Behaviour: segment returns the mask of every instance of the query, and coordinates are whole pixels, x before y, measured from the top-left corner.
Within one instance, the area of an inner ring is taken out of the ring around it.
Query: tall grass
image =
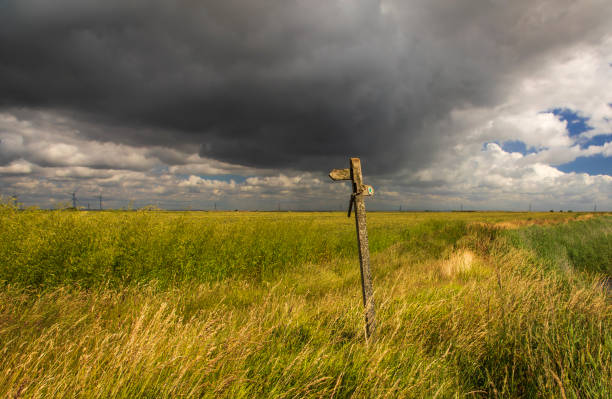
[[[15,256],[24,268],[45,259],[34,244],[26,244],[16,233],[20,227],[29,240],[37,236],[25,230],[35,225],[46,238],[45,243],[63,243],[82,259],[92,259],[93,247],[116,255],[134,253],[133,259],[146,270],[138,278],[110,280],[96,274],[88,280],[80,273],[65,275],[50,259],[44,266],[61,274],[56,280],[28,280],[30,273],[6,275],[9,246],[3,242],[2,278],[5,282],[0,294],[0,394],[7,397],[318,397],[610,397],[612,393],[612,304],[600,282],[601,272],[611,265],[612,257],[580,264],[590,252],[599,253],[601,236],[609,242],[610,216],[559,224],[577,217],[536,215],[537,226],[508,230],[508,224],[524,225],[531,215],[503,214],[369,214],[370,236],[379,245],[372,258],[378,325],[376,340],[365,341],[358,268],[355,252],[354,225],[339,214],[134,213],[7,212],[2,219],[3,226],[14,222],[12,233],[2,240],[15,242]],[[193,274],[191,279],[171,277],[145,265],[180,265],[172,256],[201,260],[206,257],[178,249],[202,230],[209,231],[218,244],[231,237],[227,252],[200,248],[220,263],[233,246],[262,245],[267,253],[261,262],[277,262],[273,273],[250,272],[245,260],[261,249],[245,248],[224,265],[242,264],[223,275]],[[540,248],[559,242],[556,236],[570,243],[587,236],[565,259]],[[77,245],[52,234],[53,225],[58,231],[75,230],[89,236]],[[121,225],[147,238],[133,237],[130,245],[118,241],[129,237],[116,231]],[[154,250],[164,261],[146,257],[146,250]],[[71,257],[58,253],[54,259],[64,262]],[[284,245],[300,255],[284,255]],[[133,276],[137,267],[122,263]],[[26,259],[24,248],[32,248],[32,256]]]
[[[542,266],[548,269],[553,269],[560,266],[566,269],[571,268],[589,272],[612,275],[612,225],[610,217],[603,217],[584,223],[576,223],[568,225],[558,225],[545,228],[537,226],[533,226],[525,229],[509,231],[506,233],[515,246],[533,251],[542,261]]]
[[[312,218],[290,215],[273,218],[268,215],[254,214],[237,215],[220,213],[187,215],[182,213],[144,212],[98,212],[94,213],[63,211],[46,212],[42,211],[20,212],[6,209],[0,212],[0,227],[4,236],[0,243],[0,278],[9,283],[51,287],[66,283],[75,283],[88,287],[98,284],[122,284],[154,280],[166,284],[184,281],[212,281],[235,277],[262,279],[269,278],[281,269],[307,262],[318,262],[335,257],[352,256],[356,251],[349,223],[332,224],[323,216]],[[374,249],[378,241],[374,238]]]
[[[12,203],[0,205],[0,284],[18,284],[34,287],[52,287],[64,284],[77,284],[85,288],[101,284],[117,286],[154,280],[163,285],[187,281],[218,281],[228,278],[270,279],[292,267],[334,259],[353,258],[357,256],[353,221],[340,213],[159,212],[155,211],[119,212],[77,212],[69,210],[47,211],[35,210],[19,211]],[[384,213],[370,213],[368,226],[371,252],[377,253],[400,241],[412,242],[410,251],[420,252],[422,257],[439,256],[451,241],[459,239],[466,231],[468,223],[479,219],[475,213],[457,213],[444,216],[421,213],[390,214]],[[547,221],[548,214],[511,214],[491,213],[486,215],[488,221]],[[555,220],[565,220],[578,217],[570,214],[555,214]]]

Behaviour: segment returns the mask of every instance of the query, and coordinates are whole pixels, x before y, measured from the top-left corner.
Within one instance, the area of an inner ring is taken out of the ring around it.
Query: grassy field
[[[118,211],[98,212],[19,210],[8,204],[0,207],[0,397],[211,397],[245,398],[256,397],[596,397],[612,397],[612,300],[603,279],[612,275],[612,215],[572,213],[368,213],[368,222],[378,322],[377,337],[369,342],[365,339],[354,222],[341,213],[289,213]]]

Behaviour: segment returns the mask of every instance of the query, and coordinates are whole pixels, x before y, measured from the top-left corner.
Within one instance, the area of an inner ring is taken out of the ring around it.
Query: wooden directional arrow
[[[349,167],[345,169],[333,169],[329,174],[329,175],[331,179],[336,181],[341,180],[351,180],[350,171]]]
[[[335,169],[331,171],[329,175],[332,180],[351,180],[353,189],[349,204],[348,216],[350,216],[354,204],[360,264],[362,293],[363,303],[365,308],[366,336],[369,338],[374,334],[376,326],[375,319],[375,311],[371,273],[370,269],[369,248],[366,221],[366,215],[364,197],[373,195],[374,191],[373,187],[363,184],[363,180],[361,168],[361,163],[359,158],[350,158],[350,168],[344,169]]]

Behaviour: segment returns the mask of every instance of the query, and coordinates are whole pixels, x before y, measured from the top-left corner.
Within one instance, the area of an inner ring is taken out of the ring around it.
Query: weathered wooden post
[[[365,309],[366,331],[366,336],[369,338],[374,334],[376,326],[375,321],[375,311],[371,273],[370,269],[369,248],[366,221],[366,215],[364,197],[374,195],[374,190],[371,186],[363,184],[363,180],[361,168],[361,163],[359,158],[350,158],[350,167],[347,169],[335,169],[331,171],[329,175],[332,180],[352,180],[353,192],[349,202],[348,217],[350,217],[351,211],[354,205],[359,254],[363,301]]]

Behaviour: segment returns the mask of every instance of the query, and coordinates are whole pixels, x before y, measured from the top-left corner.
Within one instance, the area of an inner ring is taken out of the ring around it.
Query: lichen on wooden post
[[[350,217],[351,210],[354,206],[359,255],[361,278],[362,296],[364,307],[365,307],[366,335],[369,339],[374,333],[376,328],[375,317],[375,308],[373,294],[373,289],[370,265],[369,249],[366,220],[366,214],[364,197],[373,195],[374,191],[371,186],[363,184],[363,178],[361,168],[361,163],[359,158],[350,158],[350,167],[346,169],[335,169],[331,171],[329,175],[332,180],[351,180],[353,191],[349,204],[348,216]]]

